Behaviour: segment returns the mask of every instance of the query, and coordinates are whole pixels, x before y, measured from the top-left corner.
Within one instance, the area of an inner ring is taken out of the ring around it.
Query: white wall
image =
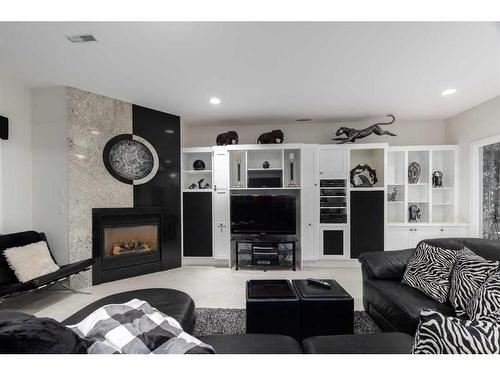
[[[471,143],[479,140],[500,134],[500,96],[498,96],[451,118],[446,121],[446,139],[449,144],[459,144],[459,183],[460,187],[459,202],[459,219],[469,222],[469,167],[470,157],[469,152]]]
[[[335,138],[335,131],[341,126],[363,128],[377,121],[384,121],[383,117],[374,121],[369,120],[356,123],[297,123],[262,125],[191,125],[183,123],[182,143],[184,147],[209,146],[214,145],[217,134],[231,130],[237,131],[240,144],[255,144],[259,135],[274,129],[283,129],[286,143],[316,143],[320,144],[335,143],[331,138]],[[383,129],[392,131],[397,137],[384,136],[380,137],[373,135],[364,139],[359,143],[386,142],[393,145],[445,144],[445,122],[439,120],[419,121],[397,120],[394,125],[382,126]]]
[[[35,230],[46,233],[53,254],[59,264],[65,264],[69,263],[68,242],[68,169],[66,115],[66,88],[32,89],[32,124],[33,138],[32,142],[33,162],[33,225]]]
[[[14,83],[8,79],[0,78],[0,114],[9,118],[9,140],[1,140],[1,193],[1,214],[3,226],[0,231],[6,233],[32,229],[32,167],[30,89],[18,83]]]

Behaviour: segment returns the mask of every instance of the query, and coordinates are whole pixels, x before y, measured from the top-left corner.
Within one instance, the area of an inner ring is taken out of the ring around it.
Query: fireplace
[[[167,261],[168,225],[168,218],[165,210],[161,208],[151,208],[97,208],[92,210],[93,220],[93,256],[94,260],[93,275],[93,285],[171,268],[171,262]]]

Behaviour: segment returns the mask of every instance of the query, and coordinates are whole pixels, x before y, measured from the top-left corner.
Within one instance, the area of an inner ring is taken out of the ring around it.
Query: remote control
[[[310,284],[316,285],[324,288],[329,289],[331,288],[331,283],[321,280],[313,278],[308,278],[307,281]]]

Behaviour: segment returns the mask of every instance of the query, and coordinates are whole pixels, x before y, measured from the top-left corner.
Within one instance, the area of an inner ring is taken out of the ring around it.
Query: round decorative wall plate
[[[103,159],[105,167],[112,176],[121,182],[133,185],[138,185],[143,184],[151,180],[157,173],[159,166],[158,154],[152,145],[145,139],[136,135],[130,134],[121,134],[110,139],[106,144],[103,151]]]

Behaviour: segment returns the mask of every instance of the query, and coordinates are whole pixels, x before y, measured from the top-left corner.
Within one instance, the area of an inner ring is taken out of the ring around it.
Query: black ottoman
[[[413,337],[407,334],[398,332],[388,332],[386,333],[356,335],[346,335],[324,336],[311,337],[303,341],[303,347],[305,352],[309,354],[410,354],[413,343]]]
[[[265,334],[236,334],[232,335],[211,335],[199,337],[201,341],[212,346],[217,354],[303,354],[302,347],[298,341],[291,337],[281,335]]]
[[[194,302],[190,296],[184,292],[173,289],[161,288],[149,289],[133,290],[108,296],[94,302],[80,310],[63,321],[62,323],[66,325],[72,325],[80,322],[97,309],[108,304],[118,304],[127,302],[135,298],[141,300],[148,302],[151,306],[168,315],[176,319],[184,330],[191,334],[193,331],[196,320],[195,313],[195,306]]]
[[[279,334],[293,337],[300,341],[300,311],[299,300],[289,280],[247,280],[246,321],[246,333],[274,334]]]
[[[308,337],[315,336],[343,334],[352,334],[354,325],[354,300],[335,280],[324,280],[331,283],[331,288],[327,289],[313,284],[309,284],[306,280],[293,280],[292,283],[300,300],[301,318],[301,338],[304,339]]]

